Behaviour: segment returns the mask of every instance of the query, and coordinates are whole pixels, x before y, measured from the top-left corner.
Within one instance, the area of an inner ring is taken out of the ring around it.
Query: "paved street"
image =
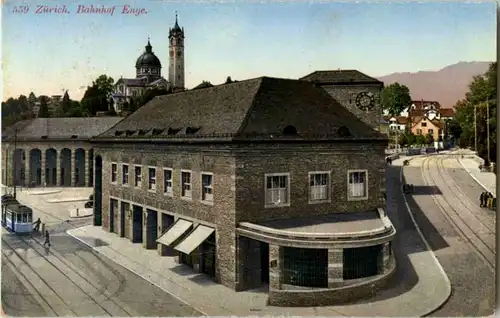
[[[407,183],[413,184],[415,188],[414,195],[407,195],[408,202],[421,229],[447,274],[451,282],[453,292],[449,300],[442,308],[435,312],[432,316],[482,316],[491,315],[495,306],[495,279],[493,266],[494,262],[495,240],[495,212],[478,208],[478,197],[483,190],[470,176],[459,163],[456,156],[444,156],[440,155],[413,159],[409,167],[404,167],[404,175]]]
[[[51,233],[51,248],[47,249],[42,246],[42,238],[17,237],[2,230],[2,307],[7,315],[18,316],[185,316],[199,316],[198,312],[169,294],[122,267],[66,234],[66,230],[91,223],[89,218],[55,222],[55,218],[66,218],[56,213],[58,209],[42,210],[47,205],[37,204],[36,212],[43,218],[52,215],[48,229]],[[42,200],[39,195],[36,200]]]

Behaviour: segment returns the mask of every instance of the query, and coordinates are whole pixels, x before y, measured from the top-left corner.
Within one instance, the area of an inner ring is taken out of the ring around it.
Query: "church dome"
[[[152,51],[152,47],[148,39],[148,43],[146,46],[146,51],[137,59],[136,64],[136,68],[145,67],[161,67],[161,63],[159,59]]]

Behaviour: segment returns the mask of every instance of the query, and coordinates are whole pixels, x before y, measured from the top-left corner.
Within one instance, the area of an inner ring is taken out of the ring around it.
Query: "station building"
[[[33,186],[37,187],[44,186],[64,186],[87,187],[93,186],[93,150],[89,139],[107,130],[123,118],[119,117],[83,117],[81,118],[38,118],[20,121],[2,130],[2,183],[9,186]]]
[[[94,224],[149,249],[156,249],[162,257],[174,257],[197,272],[205,273],[221,284],[238,291],[269,286],[269,304],[281,306],[312,306],[333,304],[359,297],[383,287],[394,272],[396,265],[390,244],[396,232],[384,210],[386,137],[348,110],[321,86],[311,81],[262,77],[223,85],[158,96],[135,112],[92,140],[95,159]],[[379,105],[366,106],[369,100],[364,100],[364,111],[381,112]],[[359,90],[361,84],[350,82]]]

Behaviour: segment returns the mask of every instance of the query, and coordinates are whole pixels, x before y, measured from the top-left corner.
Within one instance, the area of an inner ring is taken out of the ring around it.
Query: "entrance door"
[[[142,243],[143,239],[142,240],[143,230],[143,208],[138,206],[134,205],[132,209],[132,223],[133,221],[132,228],[133,226],[132,235],[132,243]]]
[[[124,237],[125,235],[125,204],[123,203],[121,203],[120,210],[120,237]]]
[[[157,245],[156,240],[158,235],[157,226],[158,223],[157,218],[157,211],[147,209],[146,232],[147,230],[146,243],[146,249],[156,249]]]
[[[212,277],[215,277],[215,258],[216,250],[215,237],[215,233],[213,233],[203,242],[201,247],[201,251],[203,251],[202,258],[201,262],[202,272]]]
[[[269,247],[268,243],[260,242],[260,248],[261,268],[261,282],[267,284],[269,283]]]

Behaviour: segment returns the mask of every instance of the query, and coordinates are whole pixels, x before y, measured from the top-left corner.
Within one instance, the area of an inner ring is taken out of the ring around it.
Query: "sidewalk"
[[[487,191],[492,193],[496,198],[496,174],[492,172],[481,172],[479,169],[479,165],[478,161],[468,157],[458,157],[458,159],[463,168],[467,171],[474,180]]]
[[[262,316],[267,315],[282,316],[423,316],[434,310],[448,299],[449,293],[449,284],[432,257],[432,251],[426,250],[423,243],[416,246],[408,246],[414,251],[407,256],[418,278],[418,282],[408,291],[404,292],[404,283],[400,284],[391,289],[382,290],[372,299],[359,304],[352,304],[340,306],[316,307],[274,307],[266,305],[267,297],[267,290],[254,290],[237,293],[219,284],[214,283],[206,275],[193,273],[191,269],[176,263],[173,257],[159,256],[156,250],[145,250],[141,244],[132,244],[129,240],[105,231],[100,227],[90,225],[76,229],[68,230],[67,233],[110,259],[134,272],[162,289],[194,307],[199,311],[210,316]],[[418,242],[418,238],[414,238],[411,242]]]

